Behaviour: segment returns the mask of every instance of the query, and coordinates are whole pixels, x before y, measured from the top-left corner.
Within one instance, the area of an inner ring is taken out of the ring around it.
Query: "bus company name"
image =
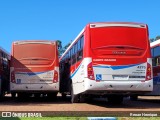
[[[116,54],[126,54],[126,52],[124,51],[114,51],[111,53]]]
[[[115,59],[93,59],[93,61],[108,61],[115,62],[117,60]]]

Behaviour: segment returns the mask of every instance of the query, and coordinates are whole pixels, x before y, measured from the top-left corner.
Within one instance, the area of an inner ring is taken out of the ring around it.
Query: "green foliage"
[[[156,38],[150,38],[150,42],[153,42],[160,39],[160,35],[156,36]]]
[[[156,40],[160,39],[160,35],[156,36],[155,40]]]
[[[57,39],[58,45],[59,56],[61,56],[69,46],[71,43],[71,42],[66,45],[63,47],[62,46],[62,41],[58,40]]]
[[[155,40],[156,39],[152,38],[151,37],[150,42],[154,42]]]
[[[58,45],[58,49],[61,49],[62,47],[62,42],[59,40],[57,40]]]
[[[68,48],[71,43],[68,43],[68,44],[64,46],[65,51],[67,48]]]
[[[58,48],[58,53],[60,57],[64,51],[63,50],[62,45],[62,41],[61,40],[57,40]]]

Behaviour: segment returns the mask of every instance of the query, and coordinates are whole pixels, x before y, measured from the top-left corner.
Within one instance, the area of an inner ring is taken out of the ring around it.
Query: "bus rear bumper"
[[[146,81],[101,81],[97,82],[92,80],[88,80],[88,78],[85,82],[85,92],[83,93],[94,94],[129,94],[127,95],[132,94],[143,94],[151,92],[153,89],[153,82],[152,80]]]
[[[10,91],[13,92],[56,92],[57,91],[58,93],[59,89],[59,84],[58,83],[48,84],[19,84],[11,83],[10,86]]]

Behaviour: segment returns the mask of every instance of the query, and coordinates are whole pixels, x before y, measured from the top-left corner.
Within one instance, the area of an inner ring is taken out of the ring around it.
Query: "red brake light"
[[[148,63],[147,62],[147,67],[146,76],[146,80],[151,80],[152,78],[152,69],[150,64]]]
[[[53,83],[59,82],[58,81],[58,73],[55,69],[54,72],[54,76]]]
[[[15,78],[15,74],[13,70],[11,73],[11,81],[12,83],[16,83]]]
[[[93,69],[92,62],[88,64],[87,69],[88,74],[88,78],[92,80],[95,80],[94,73]]]

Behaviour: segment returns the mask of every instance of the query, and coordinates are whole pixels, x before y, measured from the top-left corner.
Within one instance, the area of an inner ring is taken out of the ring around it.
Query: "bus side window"
[[[73,64],[76,63],[76,44],[74,44],[73,49],[74,47],[74,51],[73,60]]]
[[[78,44],[78,50],[77,57],[77,61],[81,60],[83,57],[83,44],[84,38],[83,40],[84,37],[83,36],[79,39]]]
[[[73,65],[75,62],[75,49],[74,44],[71,50],[71,64]]]
[[[160,64],[160,57],[157,57],[157,61],[156,62],[158,67]]]
[[[152,66],[156,66],[156,59],[154,58],[152,58]]]

